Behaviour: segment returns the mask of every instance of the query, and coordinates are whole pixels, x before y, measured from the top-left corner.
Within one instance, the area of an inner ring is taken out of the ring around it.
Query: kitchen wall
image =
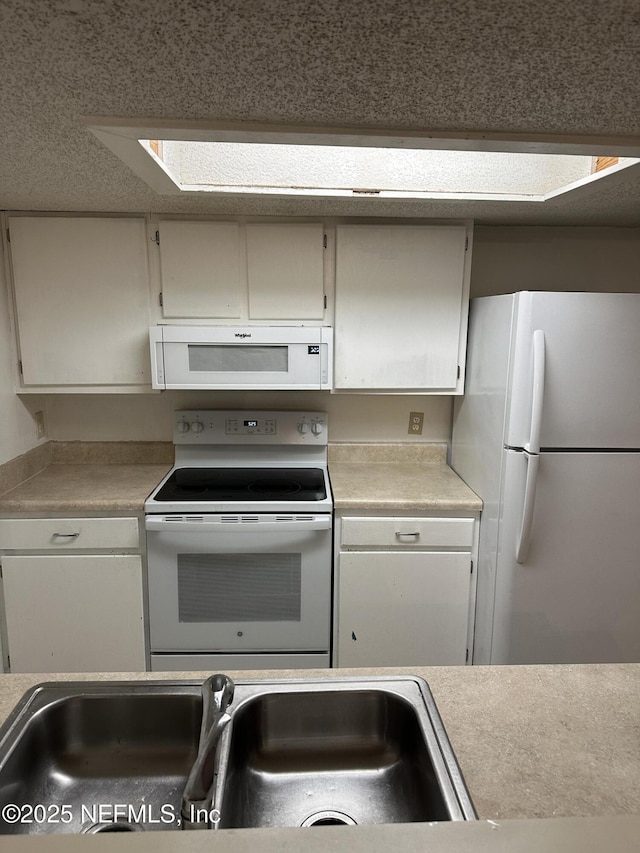
[[[446,442],[450,439],[451,397],[371,395],[334,395],[327,392],[186,392],[168,391],[155,395],[120,395],[115,399],[97,395],[83,397],[68,395],[50,396],[47,405],[47,417],[50,428],[50,437],[56,440],[172,440],[172,414],[175,409],[196,408],[314,409],[328,413],[331,441],[412,441]],[[408,436],[409,413],[413,411],[423,412],[425,427],[420,438]]]
[[[49,438],[59,440],[171,440],[171,414],[175,409],[192,407],[265,408],[305,408],[322,410],[329,413],[332,441],[449,441],[453,398],[446,397],[375,395],[333,395],[326,392],[169,392],[140,395],[58,395],[17,397],[13,392],[11,338],[9,326],[6,287],[0,284],[0,464],[38,444],[32,412],[45,409]],[[472,297],[526,289],[640,292],[640,229],[622,228],[475,226],[471,286]],[[409,411],[425,412],[423,436],[411,438],[407,432]]]
[[[498,226],[476,226],[474,236],[471,281],[471,297],[527,290],[634,292],[640,292],[640,228]]]

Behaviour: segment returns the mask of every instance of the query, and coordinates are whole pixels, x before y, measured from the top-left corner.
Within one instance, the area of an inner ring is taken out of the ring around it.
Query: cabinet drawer
[[[470,550],[473,543],[473,530],[474,518],[423,518],[387,517],[364,518],[360,517],[344,517],[342,521],[341,545],[360,548],[392,547],[398,548],[419,546],[425,548],[456,548]]]
[[[33,519],[0,519],[0,549],[39,550],[139,549],[138,522],[137,518],[73,518]]]

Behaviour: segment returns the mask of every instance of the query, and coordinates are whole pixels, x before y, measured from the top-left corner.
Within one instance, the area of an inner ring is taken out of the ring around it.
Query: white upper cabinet
[[[390,225],[346,225],[337,227],[335,329],[335,388],[346,390],[460,394],[463,390],[470,272],[471,228],[464,225],[438,226]]]
[[[242,313],[241,292],[241,282],[244,278],[244,262],[240,238],[240,225],[235,222],[201,221],[177,221],[161,220],[158,228],[161,271],[163,317],[168,318],[228,318],[239,319]]]
[[[117,391],[148,390],[150,383],[150,366],[148,350],[149,288],[146,224],[144,218],[42,217],[15,217],[9,219],[10,249],[16,312],[16,327],[21,368],[20,391]]]
[[[163,319],[235,322],[323,321],[325,315],[324,292],[324,229],[322,223],[257,223],[245,225],[237,222],[170,220],[162,219],[158,226]]]
[[[464,381],[472,228],[467,224],[437,225],[374,224],[336,226],[321,222],[253,222],[133,216],[27,216],[9,215],[9,263],[13,280],[19,392],[144,392],[150,390],[149,325],[156,323],[177,324],[334,325],[334,389],[343,392],[462,394]]]
[[[247,224],[247,259],[249,302],[249,318],[254,319],[282,320],[311,319],[322,320],[324,315],[324,230],[321,223],[305,224]]]

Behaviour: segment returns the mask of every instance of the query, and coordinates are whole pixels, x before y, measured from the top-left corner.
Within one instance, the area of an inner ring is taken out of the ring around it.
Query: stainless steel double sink
[[[337,678],[314,680],[237,681],[229,713],[231,720],[221,735],[211,768],[211,806],[204,825],[211,829],[277,826],[316,826],[476,819],[475,812],[429,688],[423,680],[411,677],[355,679]],[[59,682],[40,685],[27,692],[0,732],[0,833],[72,833],[183,829],[182,794],[198,753],[203,705],[200,682],[157,681],[153,682]]]

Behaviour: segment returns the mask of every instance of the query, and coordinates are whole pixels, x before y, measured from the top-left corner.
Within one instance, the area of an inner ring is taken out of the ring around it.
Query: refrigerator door
[[[640,564],[637,531],[640,520],[640,453],[609,452],[601,453],[543,453],[540,457],[531,542],[526,562],[516,563],[516,545],[521,528],[527,454],[505,450],[504,485],[495,578],[494,615],[490,662],[494,664],[548,663],[640,662]]]
[[[527,447],[531,434],[534,364],[534,332],[543,331],[545,361],[540,442],[542,448],[613,448],[628,449],[640,447],[640,394],[637,389],[640,370],[640,294],[568,293],[522,292],[516,296],[516,321],[512,352],[506,445],[515,448]]]

